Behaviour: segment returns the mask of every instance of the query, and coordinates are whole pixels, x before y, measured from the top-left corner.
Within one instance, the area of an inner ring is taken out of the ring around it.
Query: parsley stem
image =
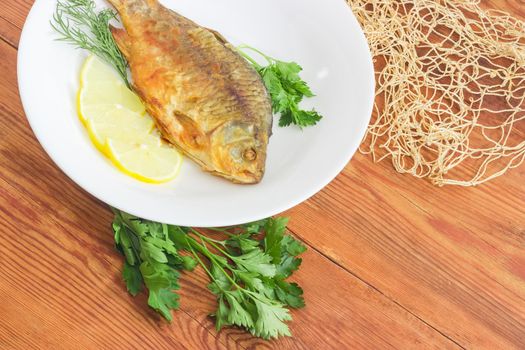
[[[211,273],[207,267],[195,251],[192,245],[187,236],[185,236],[185,239],[187,243],[187,245],[190,249],[190,250],[196,259],[206,272],[210,277],[210,278],[214,279],[213,275]]]
[[[224,269],[221,263],[216,260],[215,255],[208,250],[203,246],[199,245],[198,242],[193,239],[186,236],[185,238],[188,246],[193,254],[195,256],[199,263],[204,269],[213,281],[216,281],[216,279],[204,263],[198,256],[194,249],[194,245],[196,245],[196,248],[199,248],[200,252],[208,258],[212,264],[222,272],[233,285],[240,289],[244,289],[236,283],[236,282]]]
[[[142,263],[142,260],[140,256],[140,238],[134,231],[130,229],[129,231],[130,231],[133,237],[130,237],[131,245],[131,247],[134,253],[136,260],[137,258],[138,265],[139,267]],[[137,246],[138,243],[138,248]]]
[[[203,235],[199,232],[192,228],[190,228],[190,231],[198,236],[202,239],[204,239],[210,242],[212,242],[223,245],[224,247],[225,243],[223,241],[217,240],[207,237]]]
[[[224,244],[223,242],[218,242],[205,236],[194,230],[192,231],[202,239],[200,240],[204,239],[206,241],[224,255],[229,258],[232,258],[232,256],[218,246],[215,242],[219,243]]]
[[[243,49],[247,49],[255,52],[260,55],[268,61],[268,63],[276,62],[280,62],[280,61],[272,57],[265,54],[259,50],[255,48],[245,44],[241,44],[243,45],[238,46],[243,56],[247,58],[250,62],[260,67],[260,65],[256,62],[249,56],[242,51]]]
[[[121,213],[112,208],[113,212],[114,210],[115,215],[118,215],[124,224],[125,233],[129,235],[129,239],[131,244],[131,248],[133,252],[134,256],[137,261],[139,266],[142,262],[142,260],[140,256],[140,244],[141,240],[139,236],[137,234],[131,227],[127,221],[121,214]]]
[[[229,236],[229,237],[233,237],[236,236],[235,234],[230,232],[225,229],[217,228],[207,228],[207,230],[215,231],[216,232],[220,232],[225,234]]]
[[[251,57],[241,50],[241,46],[240,46],[237,51],[238,51],[241,56],[242,56],[247,60],[255,67],[257,71],[261,69],[262,67],[260,64]]]
[[[228,274],[224,268],[223,268],[222,264],[219,263],[212,258],[213,260],[214,266],[220,270],[227,278],[229,281],[239,289],[244,289],[236,283],[236,281],[231,277],[229,273]],[[217,280],[213,277],[212,276],[213,280]],[[231,269],[228,265],[227,266]]]

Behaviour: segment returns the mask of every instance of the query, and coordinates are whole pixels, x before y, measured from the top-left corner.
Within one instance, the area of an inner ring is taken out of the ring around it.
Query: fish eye
[[[243,159],[246,161],[252,161],[256,160],[257,156],[257,153],[255,149],[253,148],[247,148],[249,149],[245,149],[242,155]]]

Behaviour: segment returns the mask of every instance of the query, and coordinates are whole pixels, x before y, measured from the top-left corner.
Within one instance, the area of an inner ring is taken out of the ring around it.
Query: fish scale
[[[143,101],[149,113],[154,119],[164,138],[207,171],[237,183],[249,184],[260,182],[264,174],[267,148],[272,126],[272,111],[270,97],[259,74],[219,33],[201,26],[175,12],[164,7],[156,0],[110,0],[122,19],[124,29],[111,28],[114,38],[129,64],[134,88]]]

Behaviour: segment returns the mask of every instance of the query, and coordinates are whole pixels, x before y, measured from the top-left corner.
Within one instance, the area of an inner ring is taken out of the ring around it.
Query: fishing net
[[[525,23],[502,12],[481,10],[477,0],[348,0],[366,35],[374,58],[377,86],[374,114],[361,150],[372,155],[375,161],[390,159],[398,172],[430,179],[434,184],[472,186],[488,181],[521,164],[525,157]]]

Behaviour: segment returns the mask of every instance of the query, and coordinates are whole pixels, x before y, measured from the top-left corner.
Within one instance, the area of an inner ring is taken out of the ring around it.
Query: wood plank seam
[[[429,217],[435,218],[435,215],[434,215],[426,209],[422,207],[418,204],[414,202],[415,201],[401,192],[399,192],[399,195],[410,203],[417,209],[421,212],[425,214]],[[458,215],[457,219],[458,223],[457,227],[461,229],[474,235],[476,233],[470,228],[466,222],[464,222]],[[525,247],[525,232],[521,237],[517,237],[521,242],[522,247]],[[482,238],[479,239],[485,243],[492,248],[497,249],[491,243],[486,241]],[[509,235],[514,233],[510,232],[509,231]]]
[[[414,202],[415,201],[405,194],[399,191],[399,195],[410,203],[417,209],[430,217],[435,217],[435,215],[434,215],[426,209],[422,207],[418,204]],[[464,230],[468,231],[472,233],[472,229],[470,229],[468,225],[461,216],[457,216],[456,219],[461,226],[460,227]],[[525,247],[525,232],[520,233],[517,233],[518,237],[517,238],[521,243],[522,246]],[[509,235],[516,234],[515,232],[508,232]],[[525,168],[525,164],[521,166]],[[491,244],[487,242],[486,242],[484,243]]]
[[[401,197],[406,200],[417,209],[431,217],[434,216],[425,209],[415,203],[410,199],[405,196],[401,191],[395,192]],[[475,234],[464,221],[460,220],[457,226],[463,230],[475,235]],[[436,271],[436,273],[443,274],[447,276],[442,279],[448,279],[453,280],[455,279],[448,274],[449,269],[444,269],[440,271]],[[366,180],[360,176],[355,179],[365,186]],[[490,300],[486,300],[482,298],[477,301],[489,304]],[[489,244],[488,242],[485,243]],[[413,316],[417,317],[416,315]]]
[[[0,39],[10,46],[16,50],[18,50],[18,46],[17,44],[12,42],[7,38],[4,37],[0,35]],[[0,16],[0,20],[1,20],[18,29],[21,31],[21,28],[20,28],[15,24],[10,21],[4,17],[2,16]]]
[[[337,253],[344,252],[344,250],[337,250],[337,249],[333,252],[328,249],[328,254],[334,257],[335,260],[340,262],[345,265],[350,266],[354,266],[354,269],[367,278],[373,278],[372,279],[374,284],[379,285],[381,289],[386,291],[393,297],[397,299],[401,295],[393,292],[389,288],[382,284],[380,280],[375,280],[372,273],[372,277],[369,277],[369,275],[362,271],[366,271],[366,266],[363,270],[361,269],[363,265],[352,265],[351,260],[347,259],[338,259]],[[476,341],[480,341],[474,333],[470,339],[466,339],[461,338],[465,333],[460,332],[456,333],[456,328],[452,328],[452,329],[445,324],[438,320],[436,320],[424,311],[418,311],[418,313],[424,315],[425,318],[434,321],[430,321],[434,324],[437,324],[449,334],[454,334],[454,338],[458,340],[461,343],[468,347],[473,345],[469,342],[473,339]],[[501,309],[495,304],[490,305],[484,300],[480,301],[472,301],[473,307],[469,306],[471,304],[467,302],[466,305],[458,306],[468,313],[475,313],[480,310],[486,310],[492,308],[499,310]],[[511,339],[520,339],[519,330],[519,323],[517,328],[511,327],[508,329],[514,329],[514,335],[510,336],[509,335],[511,331],[504,330],[504,326],[500,326],[503,328],[493,327],[495,325],[485,324],[488,329],[494,329],[495,333],[507,338]],[[454,275],[447,274],[443,275],[443,271],[434,271],[434,273],[438,273],[443,276],[442,280],[454,280],[458,282],[457,288],[465,290],[469,286],[464,286],[461,280],[456,277],[451,277]],[[352,180],[354,184],[358,187],[365,184],[366,182],[360,177],[355,176],[355,174],[351,174],[353,175]],[[314,235],[308,233],[307,228],[303,235],[310,237],[309,240],[316,243],[317,246],[323,247],[324,246],[319,244],[320,241],[316,239]],[[405,305],[409,305],[410,309],[420,310],[416,303],[415,306],[410,302],[404,301],[402,297],[398,299]],[[398,195],[403,191],[399,191],[394,187],[389,190],[385,190],[385,193],[389,192],[394,194],[400,198],[404,198]],[[447,295],[446,298],[452,302],[457,304],[458,300],[453,300],[453,295]],[[312,207],[315,210],[319,211],[319,204],[313,204]],[[471,235],[475,236],[474,232],[471,230],[467,230]],[[427,267],[432,265],[432,263],[426,260]],[[484,323],[487,318],[481,318],[480,322]],[[412,260],[417,262],[419,259],[413,256]],[[359,233],[362,228],[358,228],[360,229],[356,229],[356,233]],[[435,291],[438,286],[434,285],[430,288],[434,288]],[[409,201],[408,205],[412,208],[412,204]],[[444,271],[449,271],[449,268],[445,268]],[[460,222],[459,224],[455,223],[460,227],[462,226]],[[469,284],[473,284],[474,282],[470,280]],[[342,200],[343,199],[335,199],[335,201]],[[340,228],[344,228],[344,222],[342,227]],[[381,199],[377,198],[378,202]],[[520,344],[519,340],[516,343]],[[345,175],[343,172],[343,178]],[[323,198],[323,195],[319,196]],[[482,302],[485,305],[481,305]],[[442,313],[445,310],[441,310]],[[332,201],[333,197],[330,198]],[[309,204],[307,202],[307,207]],[[500,232],[505,232],[504,230]],[[457,329],[462,329],[461,327]],[[417,253],[417,249],[415,252]]]
[[[391,298],[379,289],[365,280],[345,266],[341,264],[331,257],[318,249],[303,239],[293,231],[289,229],[286,229],[294,236],[298,238],[310,249],[314,251],[334,264],[344,271],[363,283],[367,286],[375,291],[385,298],[405,311],[439,334],[459,347],[464,350],[468,349],[453,338],[426,321],[406,307],[395,300]]]

